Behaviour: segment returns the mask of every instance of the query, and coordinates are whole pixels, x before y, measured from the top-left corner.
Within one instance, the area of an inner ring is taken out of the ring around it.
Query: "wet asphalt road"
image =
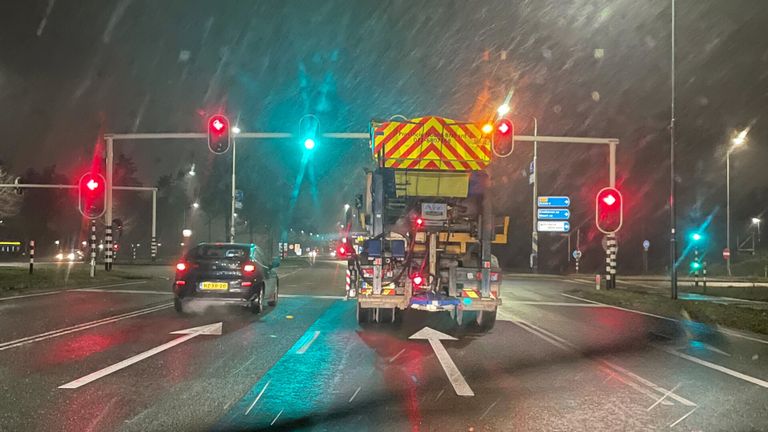
[[[206,307],[179,317],[170,306],[169,281],[159,279],[116,286],[0,300],[0,430],[129,431],[204,430],[438,430],[442,431],[483,430],[718,430],[768,430],[768,342],[758,337],[688,324],[590,303],[563,295],[580,283],[559,278],[507,277],[503,290],[504,304],[494,331],[483,335],[453,326],[447,316],[409,312],[398,325],[356,325],[354,302],[336,298],[343,294],[344,267],[331,262],[306,263],[292,262],[280,267],[282,296],[277,307],[257,317],[238,307]],[[472,397],[457,396],[429,343],[407,338],[426,325],[458,338],[441,342],[474,393]],[[170,332],[221,322],[222,335],[199,335],[75,389],[58,387],[184,336]],[[168,269],[151,268],[156,277],[170,274]]]

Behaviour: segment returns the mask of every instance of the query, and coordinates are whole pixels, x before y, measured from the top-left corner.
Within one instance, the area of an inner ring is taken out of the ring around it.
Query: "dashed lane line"
[[[79,331],[80,331],[134,317],[159,311],[171,307],[172,303],[167,303],[122,314],[72,326],[59,329],[10,341],[0,344],[0,351],[9,349],[48,339]]]

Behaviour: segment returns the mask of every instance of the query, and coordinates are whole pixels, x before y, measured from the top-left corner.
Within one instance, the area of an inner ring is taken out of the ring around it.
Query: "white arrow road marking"
[[[183,336],[115,364],[63,385],[58,388],[69,389],[75,389],[108,375],[175,346],[200,335],[222,335],[222,322],[216,323],[172,332],[169,334],[183,334]]]
[[[444,346],[442,345],[441,340],[458,340],[455,338],[425,326],[423,329],[412,335],[409,339],[426,339],[430,344],[437,358],[445,372],[457,395],[462,396],[474,396],[474,393],[469,386],[448,353]]]

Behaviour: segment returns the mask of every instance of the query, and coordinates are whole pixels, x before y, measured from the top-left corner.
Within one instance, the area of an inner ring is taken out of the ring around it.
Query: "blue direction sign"
[[[538,196],[538,207],[546,207],[550,208],[559,207],[570,207],[570,198],[566,196]]]
[[[570,231],[570,223],[566,221],[537,221],[537,231],[542,232],[559,232],[564,233]]]
[[[570,210],[566,209],[537,209],[537,216],[539,220],[569,220],[570,216]]]

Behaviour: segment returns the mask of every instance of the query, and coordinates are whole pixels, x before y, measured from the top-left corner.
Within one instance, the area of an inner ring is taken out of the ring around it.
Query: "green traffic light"
[[[702,239],[702,235],[698,233],[693,233],[691,236],[692,240],[695,241],[700,241]]]
[[[695,270],[697,270],[701,268],[701,264],[698,262],[692,262],[691,264],[691,268]]]
[[[304,146],[306,150],[313,150],[315,146],[315,141],[311,138],[306,138],[304,142]]]

